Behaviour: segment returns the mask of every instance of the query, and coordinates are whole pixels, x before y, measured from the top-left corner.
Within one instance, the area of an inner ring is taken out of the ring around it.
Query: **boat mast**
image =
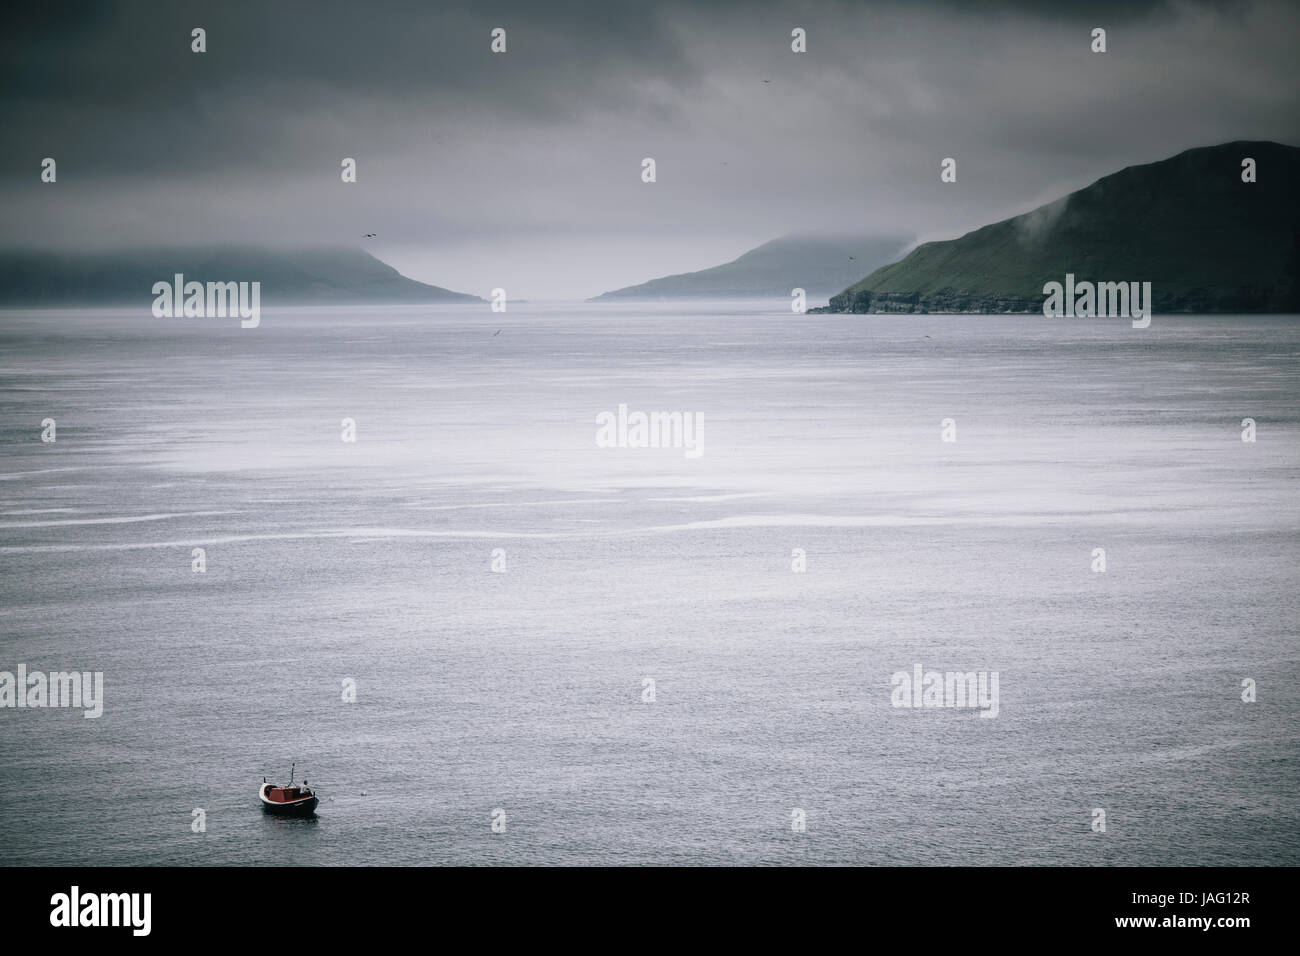
[[[290,786],[294,785],[293,784],[294,768],[297,764],[291,763],[291,773]]]

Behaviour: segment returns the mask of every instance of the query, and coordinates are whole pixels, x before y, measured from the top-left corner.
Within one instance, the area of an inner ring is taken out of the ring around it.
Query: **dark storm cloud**
[[[665,102],[643,95],[643,85],[666,84],[680,92],[697,86],[710,65],[686,55],[692,36],[721,45],[757,20],[771,22],[771,52],[784,51],[787,22],[834,30],[837,20],[869,8],[862,4],[516,2],[512,3],[328,2],[48,3],[21,6],[9,21],[0,59],[1,119],[14,147],[38,137],[46,149],[101,176],[141,175],[178,168],[201,175],[222,169],[289,167],[335,144],[338,131],[362,129],[382,148],[404,120],[449,126],[468,120],[484,125],[564,123],[598,109],[664,111]],[[1097,9],[1129,19],[1163,6],[1126,2],[1080,4],[1007,2],[985,10],[1088,19]],[[488,32],[495,26],[506,26],[512,40],[508,56],[485,56]],[[206,28],[209,52],[197,57],[188,49],[191,28]],[[28,157],[7,150],[4,174],[20,175]],[[935,20],[965,16],[960,4],[937,4]],[[887,29],[892,7],[880,6]]]
[[[934,3],[586,3],[81,3],[26,5],[13,14],[0,45],[0,198],[7,210],[0,241],[68,244],[211,240],[352,240],[377,231],[380,255],[421,278],[471,289],[507,281],[553,294],[587,294],[668,271],[695,268],[782,233],[833,230],[948,234],[1030,207],[1130,163],[1157,160],[1189,147],[1234,139],[1300,140],[1293,44],[1300,17],[1291,3]],[[945,155],[958,158],[958,185],[940,187],[937,164]],[[39,183],[39,162],[46,155],[59,160],[58,185]],[[359,183],[342,186],[338,165],[345,155],[359,161]],[[659,182],[649,187],[638,178],[645,155],[659,163]],[[507,28],[509,53],[489,53],[489,31]],[[1108,53],[1088,51],[1091,27],[1108,29]],[[190,29],[207,29],[208,53],[190,53]],[[793,26],[808,30],[808,53],[789,51]]]
[[[655,9],[631,4],[615,18],[595,4],[557,3],[475,4],[339,2],[304,3],[76,4],[26,7],[5,38],[0,80],[6,92],[1,117],[15,131],[41,132],[49,146],[72,158],[93,158],[95,171],[105,175],[173,168],[179,159],[198,172],[248,165],[250,151],[258,164],[291,163],[329,140],[329,123],[365,123],[372,107],[405,117],[494,119],[506,124],[523,115],[536,122],[558,122],[599,104],[618,105],[638,78],[670,76],[687,83],[689,67]],[[508,56],[486,56],[489,31],[499,25],[512,34]],[[190,30],[198,25],[207,31],[207,52],[199,57],[190,51]],[[317,142],[294,118],[313,116]]]

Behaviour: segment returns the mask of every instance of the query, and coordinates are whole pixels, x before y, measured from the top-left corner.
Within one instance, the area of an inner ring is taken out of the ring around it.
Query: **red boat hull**
[[[279,788],[271,784],[264,784],[259,791],[260,800],[264,811],[270,815],[301,817],[314,815],[319,799],[313,794],[285,799],[282,792],[285,788]]]

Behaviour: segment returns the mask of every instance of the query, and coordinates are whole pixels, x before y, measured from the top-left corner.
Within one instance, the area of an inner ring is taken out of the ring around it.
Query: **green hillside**
[[[1300,149],[1271,142],[1238,142],[1187,151],[1167,160],[1125,169],[1032,212],[984,227],[950,241],[924,243],[900,261],[880,268],[832,299],[828,312],[997,312],[1042,310],[1044,282],[1062,280],[1067,272],[1087,281],[1151,281],[1155,312],[1300,312],[1297,251],[1300,244]],[[1256,183],[1242,182],[1242,158],[1257,161]]]

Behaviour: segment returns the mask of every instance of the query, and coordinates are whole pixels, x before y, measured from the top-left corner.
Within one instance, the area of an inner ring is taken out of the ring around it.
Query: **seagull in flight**
[[[376,237],[376,234],[372,233],[371,233],[364,234],[363,238],[372,238]]]

